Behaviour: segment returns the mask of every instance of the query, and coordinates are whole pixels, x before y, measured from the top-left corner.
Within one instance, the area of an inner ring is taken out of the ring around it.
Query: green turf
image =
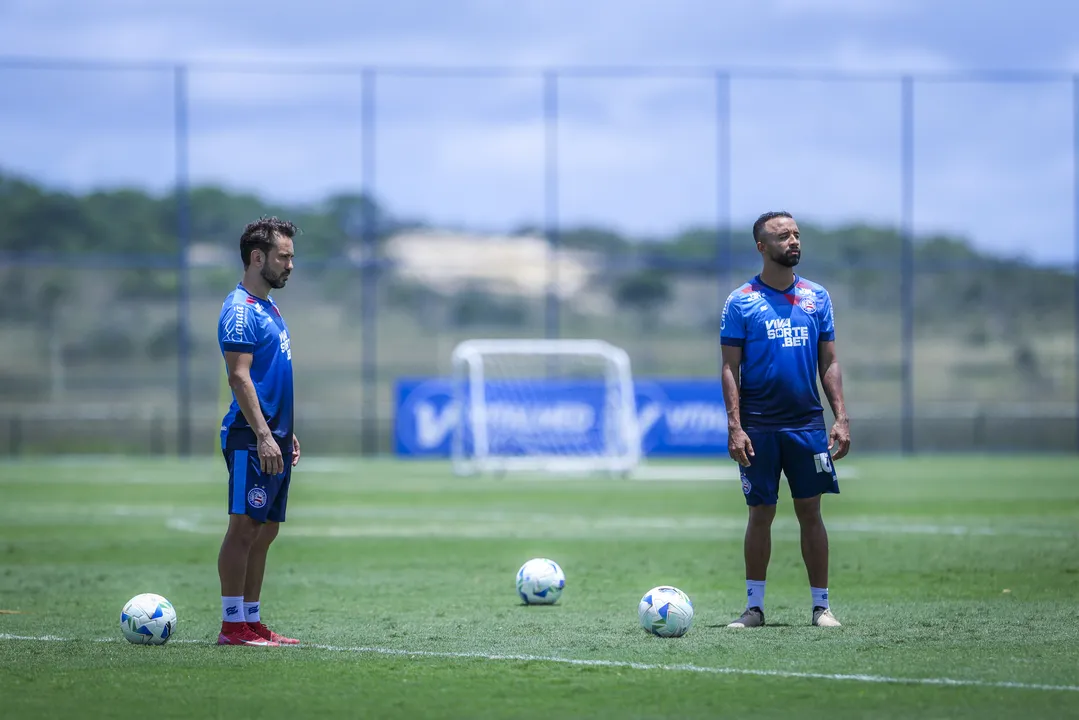
[[[215,564],[226,502],[221,463],[74,459],[58,462],[0,463],[0,611],[0,646],[0,715],[7,717],[669,717],[928,717],[1079,716],[1079,458],[942,457],[911,460],[853,457],[838,464],[843,494],[824,501],[832,548],[831,599],[842,629],[810,628],[810,601],[791,505],[783,498],[777,518],[767,596],[768,628],[734,631],[724,626],[741,611],[744,598],[741,552],[745,507],[737,481],[454,479],[445,465],[379,462],[302,463],[294,478],[289,520],[273,550],[262,602],[265,616],[276,628],[324,647],[263,649],[214,647],[220,609]],[[171,599],[180,615],[176,636],[163,648],[134,647],[119,639],[119,608],[140,592],[157,592]],[[694,598],[695,624],[683,639],[652,638],[637,627],[636,606],[644,592],[657,584],[675,584]],[[558,606],[523,607],[514,593],[513,575],[522,562],[533,556],[553,557],[564,566],[569,584]],[[554,659],[600,661],[573,665]]]

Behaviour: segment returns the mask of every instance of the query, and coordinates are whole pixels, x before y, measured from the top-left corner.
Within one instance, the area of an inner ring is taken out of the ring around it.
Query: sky
[[[959,234],[986,251],[1048,263],[1073,262],[1076,251],[1073,86],[1065,74],[1079,70],[1079,4],[1040,0],[1019,3],[990,0],[579,0],[211,1],[201,0],[0,0],[0,167],[72,192],[132,185],[163,193],[176,179],[173,73],[168,69],[59,70],[29,68],[28,58],[193,64],[187,80],[190,179],[287,202],[309,202],[362,188],[361,79],[353,73],[285,73],[289,66],[431,67],[440,73],[379,74],[375,86],[374,193],[392,214],[495,233],[526,224],[542,225],[547,213],[543,69],[613,67],[702,69],[698,77],[559,77],[557,91],[557,216],[561,225],[603,225],[637,237],[658,237],[717,221],[717,93],[713,71],[730,70],[731,220],[743,230],[764,210],[787,209],[797,217],[829,225],[864,222],[898,226],[902,212],[900,74],[914,73],[914,221],[917,234]],[[941,76],[986,70],[1056,72],[1061,78],[1040,82],[940,81]],[[520,69],[505,76],[453,77],[450,69],[477,66]],[[745,77],[750,69],[799,72],[799,80]],[[811,78],[837,73],[873,76],[853,82]]]

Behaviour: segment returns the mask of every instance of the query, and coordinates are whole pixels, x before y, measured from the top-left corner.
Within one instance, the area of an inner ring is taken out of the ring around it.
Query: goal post
[[[549,339],[474,339],[461,342],[452,353],[453,402],[460,411],[450,444],[454,473],[461,475],[523,471],[547,473],[628,473],[638,466],[642,450],[629,354],[621,348],[601,340]]]

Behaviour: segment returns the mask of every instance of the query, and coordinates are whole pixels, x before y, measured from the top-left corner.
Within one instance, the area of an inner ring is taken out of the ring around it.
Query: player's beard
[[[785,267],[795,267],[800,261],[800,251],[793,252],[787,251],[788,252],[774,253],[770,254],[771,259],[778,264]]]
[[[260,272],[261,276],[272,289],[280,289],[284,287],[287,281],[289,275],[289,271],[282,271],[281,273],[275,274],[271,273],[266,267],[263,267]]]

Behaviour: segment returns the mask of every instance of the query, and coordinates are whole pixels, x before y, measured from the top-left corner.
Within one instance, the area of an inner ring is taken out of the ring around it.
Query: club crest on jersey
[[[804,312],[808,314],[814,313],[816,309],[815,301],[809,297],[803,297],[799,305]]]
[[[261,508],[265,506],[267,501],[267,493],[263,488],[255,487],[248,492],[247,499],[250,506],[254,508]]]

